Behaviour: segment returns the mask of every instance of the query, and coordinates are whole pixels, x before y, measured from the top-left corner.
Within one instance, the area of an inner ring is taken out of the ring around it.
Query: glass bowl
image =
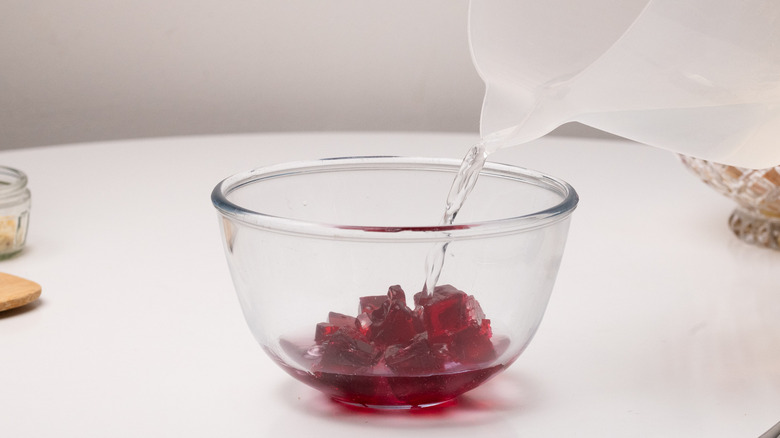
[[[512,166],[488,163],[453,226],[437,225],[443,213],[445,197],[461,162],[447,159],[384,157],[353,157],[275,165],[230,176],[215,187],[211,198],[218,212],[227,260],[244,316],[257,342],[285,372],[343,403],[378,408],[424,407],[442,403],[482,384],[514,362],[529,343],[544,315],[563,252],[572,211],[579,200],[573,188],[559,179]],[[443,271],[433,293],[421,292],[426,278],[426,256],[433,247],[446,243],[447,247]]]
[[[739,238],[748,243],[780,251],[780,166],[763,169],[750,169],[726,165],[682,155],[680,157],[684,165],[705,183],[720,193],[735,201],[738,206],[731,214],[728,221],[729,227]]]

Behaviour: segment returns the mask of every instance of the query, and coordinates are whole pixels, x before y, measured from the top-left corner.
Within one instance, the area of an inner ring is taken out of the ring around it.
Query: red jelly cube
[[[387,300],[387,296],[382,295],[380,296],[367,296],[359,298],[359,308],[358,313],[365,313],[370,314],[381,307],[383,303]]]
[[[482,319],[482,320],[479,325],[479,331],[480,335],[490,338],[492,337],[492,330],[489,319]]]
[[[418,327],[417,319],[411,309],[404,305],[399,303],[394,303],[390,305],[386,305],[372,313],[372,323],[369,330],[369,338],[371,341],[384,346],[396,344],[405,344],[411,341],[414,336],[419,332]]]
[[[447,356],[444,352],[444,346],[440,344],[431,344],[428,340],[427,333],[422,333],[415,336],[410,344],[405,346],[401,345],[392,345],[387,348],[384,355],[385,364],[390,369],[399,375],[421,375],[434,374],[444,370],[444,366],[447,361]]]
[[[480,325],[485,317],[485,315],[478,301],[472,296],[468,296],[465,303],[465,318],[468,324],[473,324]]]
[[[417,317],[405,303],[405,294],[401,287],[396,285],[389,288],[388,293],[381,305],[370,313],[370,324],[361,316],[358,324],[360,329],[367,327],[369,339],[378,345],[383,346],[395,344],[405,344],[410,342],[414,336],[422,330]]]
[[[356,327],[356,318],[351,316],[346,315],[334,312],[329,312],[328,319],[328,323],[329,323],[338,327]]]
[[[387,299],[393,303],[398,303],[406,307],[405,293],[399,285],[394,285],[389,288],[387,295]]]
[[[406,307],[405,294],[401,287],[397,285],[390,287],[386,296],[381,297],[377,296],[367,297],[361,297],[360,306],[364,312],[369,314],[374,322],[382,321],[386,316],[393,305],[397,305],[399,307]]]
[[[322,371],[335,372],[353,372],[359,369],[369,367],[375,364],[383,353],[373,345],[357,330],[353,328],[341,327],[324,342],[322,346],[322,355],[318,364],[317,368]]]
[[[319,344],[328,339],[341,327],[347,327],[354,328],[357,324],[356,318],[346,315],[334,312],[329,312],[327,323],[318,323],[315,332],[315,341]]]
[[[356,327],[363,335],[367,335],[373,322],[372,321],[371,316],[367,313],[361,313],[356,319]]]
[[[490,339],[492,334],[489,319],[482,319],[481,325],[472,324],[457,333],[453,334],[448,345],[448,350],[455,360],[464,364],[473,364],[487,362],[496,358],[495,350]]]
[[[328,339],[340,328],[332,324],[324,323],[319,323],[316,325],[315,336],[315,342],[319,344]]]
[[[433,294],[429,296],[424,291],[414,295],[415,305],[422,307],[422,321],[430,339],[436,341],[447,338],[451,334],[461,330],[469,324],[466,318],[466,307],[467,295],[450,285],[436,286]]]

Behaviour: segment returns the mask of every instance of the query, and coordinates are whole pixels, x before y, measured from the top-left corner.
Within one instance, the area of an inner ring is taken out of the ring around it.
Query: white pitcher
[[[566,122],[576,121],[626,138],[687,155],[741,167],[762,168],[780,164],[780,0],[470,0],[469,31],[473,60],[486,85],[480,131],[493,149],[516,145],[542,136]]]

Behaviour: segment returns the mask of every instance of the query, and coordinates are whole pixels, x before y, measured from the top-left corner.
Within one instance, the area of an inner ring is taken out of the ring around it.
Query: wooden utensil
[[[22,306],[38,299],[41,294],[42,289],[40,285],[34,282],[10,274],[0,273],[0,312],[6,310]]]

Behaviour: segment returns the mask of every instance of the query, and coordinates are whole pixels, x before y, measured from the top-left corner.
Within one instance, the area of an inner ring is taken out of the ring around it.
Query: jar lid
[[[27,185],[28,180],[26,174],[19,170],[10,167],[0,166],[0,196],[8,195],[24,189]]]

